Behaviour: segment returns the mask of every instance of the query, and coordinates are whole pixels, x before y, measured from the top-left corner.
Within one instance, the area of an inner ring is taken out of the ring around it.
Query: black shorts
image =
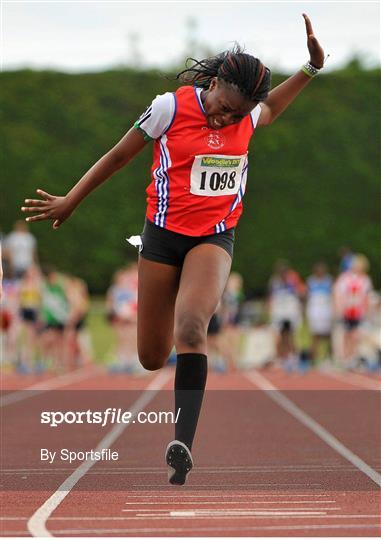
[[[356,319],[344,318],[343,321],[344,327],[347,331],[351,331],[357,329],[361,324],[361,319]]]
[[[30,308],[21,308],[20,311],[20,315],[21,319],[25,322],[36,323],[38,319],[38,310]]]
[[[223,232],[205,236],[194,237],[177,233],[160,227],[146,219],[142,235],[142,241],[143,245],[140,254],[143,258],[153,261],[178,267],[182,267],[185,257],[189,251],[197,245],[206,244],[211,244],[216,245],[222,248],[228,253],[231,258],[233,257],[233,251],[235,231],[233,227]]]
[[[286,319],[283,319],[280,323],[279,328],[280,332],[282,335],[290,333],[292,333],[294,329],[293,325],[291,321]]]

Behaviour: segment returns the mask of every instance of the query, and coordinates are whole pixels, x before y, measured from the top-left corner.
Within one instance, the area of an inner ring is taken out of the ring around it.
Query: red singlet
[[[245,190],[248,166],[248,147],[250,139],[254,132],[261,110],[259,105],[238,123],[217,130],[209,129],[200,96],[202,89],[190,86],[182,86],[174,94],[168,93],[157,97],[136,123],[135,127],[144,131],[149,137],[154,139],[153,160],[151,171],[152,180],[146,191],[148,196],[147,218],[158,226],[189,236],[202,236],[222,232],[236,225],[242,212],[242,200]]]

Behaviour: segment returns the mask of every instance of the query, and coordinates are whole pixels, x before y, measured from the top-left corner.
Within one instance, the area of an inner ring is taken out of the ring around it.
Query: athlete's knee
[[[198,315],[187,313],[180,316],[179,317],[175,324],[175,343],[185,345],[191,348],[197,348],[205,343],[206,337],[207,326],[203,318]]]

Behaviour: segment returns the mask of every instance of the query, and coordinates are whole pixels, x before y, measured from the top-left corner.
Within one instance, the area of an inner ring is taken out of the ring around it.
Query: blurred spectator
[[[243,286],[243,277],[237,272],[231,272],[228,279],[221,301],[219,313],[222,330],[219,340],[219,345],[223,351],[228,365],[229,372],[235,371],[239,358],[242,333],[239,324],[240,306],[244,299]]]
[[[106,306],[108,317],[115,331],[117,344],[116,345],[116,360],[109,370],[115,373],[124,372],[131,373],[137,371],[141,371],[137,350],[137,264],[134,263],[127,267],[117,271],[114,276],[112,284],[107,293],[106,302]]]
[[[328,352],[330,352],[330,346],[332,327],[332,285],[333,281],[325,263],[321,262],[315,264],[312,275],[307,280],[307,291],[306,314],[308,325],[312,336],[311,353],[312,360],[318,359],[320,345],[325,341],[328,347]]]
[[[37,260],[36,238],[29,232],[28,227],[25,221],[20,220],[15,223],[13,231],[6,236],[4,244],[4,254],[5,258],[8,258],[12,271],[16,279],[22,278],[27,269]]]
[[[67,362],[71,369],[79,366],[83,366],[92,362],[91,341],[89,335],[86,331],[86,319],[89,309],[90,303],[90,299],[86,283],[80,278],[73,276],[67,276],[66,281],[66,293],[69,304],[69,310],[65,334],[67,349]]]
[[[350,269],[340,275],[336,281],[334,287],[334,304],[335,314],[342,324],[342,339],[338,354],[340,358],[347,367],[354,367],[358,359],[359,352],[358,347],[361,333],[360,329],[369,311],[371,294],[373,289],[371,280],[367,274],[369,266],[369,262],[365,256],[361,254],[357,254],[353,257]]]
[[[222,298],[221,305],[221,316],[222,316],[224,325],[229,325],[235,327],[239,321],[239,311],[241,303],[244,299],[243,286],[243,277],[237,272],[231,272],[228,279]]]
[[[269,283],[269,310],[271,322],[276,332],[277,348],[277,357],[282,360],[284,367],[294,369],[297,365],[297,354],[295,342],[295,332],[302,321],[302,307],[301,300],[305,294],[306,288],[304,283],[297,272],[291,268],[288,262],[280,259],[275,265],[274,272]]]
[[[367,316],[361,329],[359,348],[359,357],[363,367],[371,371],[381,370],[381,335],[380,331],[381,327],[381,295],[373,291],[370,295],[369,304],[369,308]]]
[[[217,372],[226,372],[226,352],[222,344],[221,333],[222,328],[221,305],[219,305],[216,311],[213,315],[209,323],[207,333],[207,339],[208,359],[213,370]]]
[[[3,267],[2,258],[2,254],[1,233],[0,236],[0,301],[1,303],[2,295],[3,277]]]
[[[38,265],[32,264],[26,271],[20,282],[19,289],[19,315],[21,323],[21,331],[23,335],[21,357],[18,366],[19,371],[27,373],[31,371],[34,366],[34,362],[38,347],[38,328],[39,312],[41,304],[42,286],[42,277]]]
[[[51,361],[55,370],[61,371],[67,368],[67,350],[64,331],[68,320],[70,307],[67,292],[67,278],[62,274],[58,273],[53,266],[47,265],[42,268],[44,277],[42,288],[42,294],[41,317],[42,324],[41,343],[42,353],[45,360]]]
[[[347,246],[342,246],[339,250],[340,262],[339,267],[339,271],[341,272],[345,272],[349,270],[354,256],[354,254],[351,247]]]
[[[15,365],[18,359],[17,350],[17,339],[19,327],[19,282],[15,279],[10,271],[9,267],[4,267],[3,285],[3,289],[0,314],[2,341],[2,350],[3,354],[1,355],[3,363],[10,363]]]

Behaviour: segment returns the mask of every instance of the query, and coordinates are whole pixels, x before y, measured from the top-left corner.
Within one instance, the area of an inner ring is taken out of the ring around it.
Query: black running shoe
[[[186,477],[193,467],[193,461],[190,450],[188,448],[182,441],[175,440],[168,444],[165,457],[168,468],[168,479],[171,484],[182,485],[185,483]]]

